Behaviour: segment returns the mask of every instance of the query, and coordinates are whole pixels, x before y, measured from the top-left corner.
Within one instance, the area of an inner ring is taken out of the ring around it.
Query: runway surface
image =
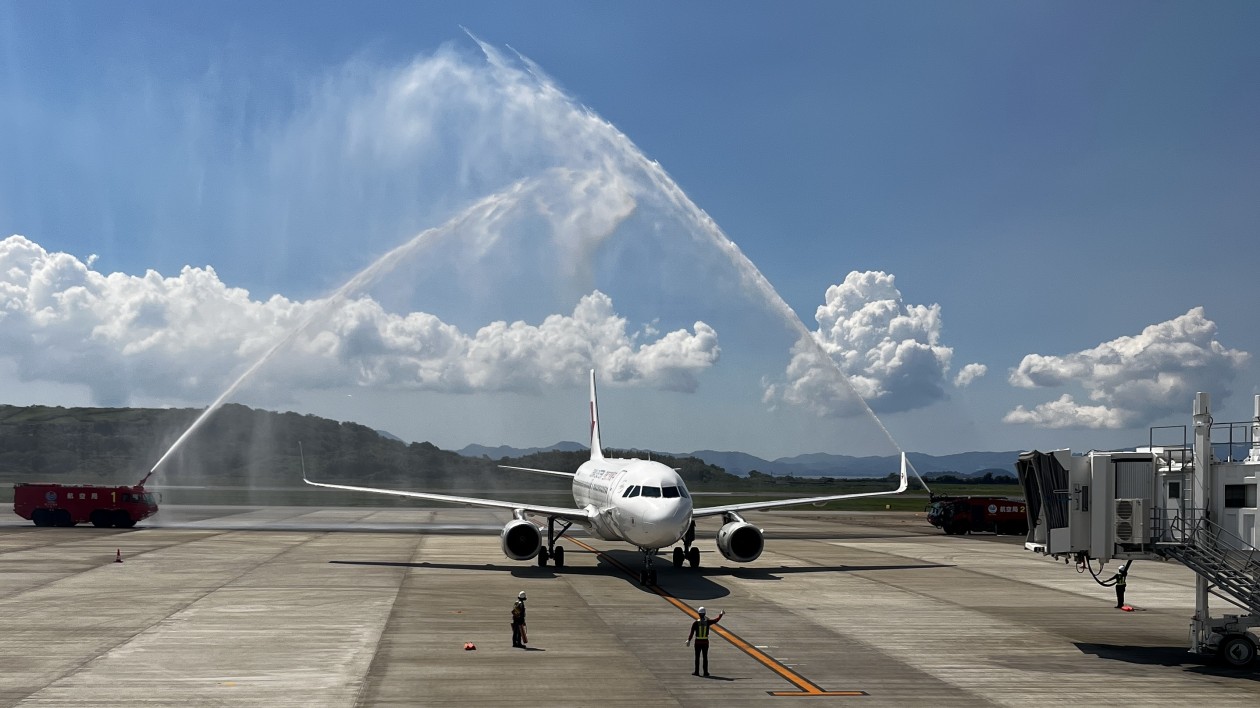
[[[1013,537],[946,537],[914,515],[784,511],[749,515],[767,533],[766,552],[755,562],[742,567],[721,559],[712,540],[717,524],[701,525],[702,569],[674,569],[665,556],[658,558],[659,590],[636,584],[641,555],[624,545],[579,536],[566,542],[566,567],[557,570],[505,559],[497,535],[508,516],[494,510],[166,506],[151,524],[131,530],[35,527],[15,517],[0,523],[0,706],[228,705],[311,706],[715,706],[814,703],[871,706],[1213,705],[1254,707],[1260,699],[1260,670],[1244,672],[1204,663],[1184,651],[1193,602],[1193,574],[1176,564],[1137,563],[1131,571],[1127,597],[1140,611],[1115,611],[1113,592],[1072,568],[1026,552]],[[710,652],[711,678],[692,677],[692,650],[684,646],[692,608],[727,613]],[[528,592],[529,651],[510,648],[509,609],[518,590]]]

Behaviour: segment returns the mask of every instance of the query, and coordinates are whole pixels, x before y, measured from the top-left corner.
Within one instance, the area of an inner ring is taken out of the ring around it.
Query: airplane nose
[[[676,541],[685,529],[682,528],[688,514],[682,499],[653,499],[637,512],[638,522],[635,526],[634,542],[645,547],[663,547]]]

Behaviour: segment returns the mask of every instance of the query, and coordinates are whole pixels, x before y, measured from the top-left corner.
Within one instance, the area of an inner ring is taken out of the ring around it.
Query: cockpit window
[[[658,487],[643,486],[642,489],[642,496],[647,497],[661,497],[661,489]]]
[[[679,488],[674,486],[667,486],[662,488],[663,497],[668,498],[675,498],[679,497]]]
[[[625,496],[630,497],[636,497],[640,495],[641,486],[637,485],[633,485],[627,492]]]
[[[679,486],[678,489],[680,493],[683,498],[690,498],[688,492],[685,487],[684,487]]]

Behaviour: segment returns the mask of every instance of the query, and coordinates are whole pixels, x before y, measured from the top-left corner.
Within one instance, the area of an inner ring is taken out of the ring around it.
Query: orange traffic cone
[[[114,562],[117,563],[123,563],[123,560],[121,556],[121,552],[120,549],[116,549],[116,557]]]

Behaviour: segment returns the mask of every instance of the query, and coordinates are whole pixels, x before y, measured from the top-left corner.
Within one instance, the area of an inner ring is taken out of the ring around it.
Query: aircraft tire
[[[687,553],[687,559],[690,567],[694,569],[700,567],[700,553],[698,547],[692,546]]]
[[[675,568],[681,568],[683,564],[685,555],[681,547],[674,547],[672,555],[672,563]]]
[[[552,552],[553,563],[556,568],[562,568],[564,564],[564,548],[561,546],[556,546]]]
[[[539,551],[537,556],[538,568],[546,567],[549,559],[549,553],[546,547],[539,548]]]

